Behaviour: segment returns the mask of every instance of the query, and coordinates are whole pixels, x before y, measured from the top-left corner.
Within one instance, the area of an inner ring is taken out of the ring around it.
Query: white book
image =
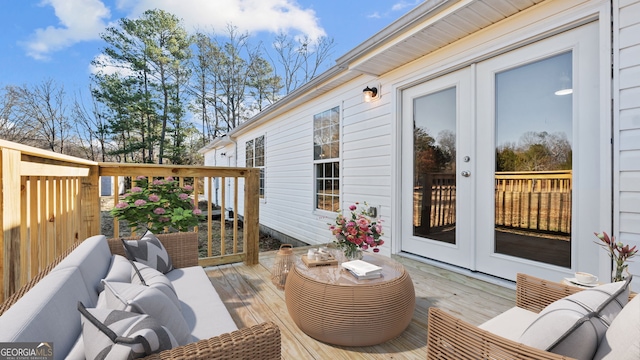
[[[362,260],[351,260],[353,261],[343,262],[341,266],[348,270],[349,270],[358,276],[366,276],[374,274],[378,274],[382,272],[382,267],[367,262]]]
[[[368,275],[364,275],[362,276],[358,275],[352,271],[348,269],[346,270],[357,279],[360,280],[374,279],[382,277],[382,273],[380,272],[375,272]]]

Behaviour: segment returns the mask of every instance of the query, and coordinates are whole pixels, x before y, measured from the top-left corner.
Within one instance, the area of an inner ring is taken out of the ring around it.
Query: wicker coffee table
[[[400,335],[410,323],[415,308],[415,294],[412,281],[402,265],[386,256],[366,254],[362,260],[381,266],[383,276],[377,279],[359,280],[339,266],[307,267],[299,258],[289,274],[285,286],[285,295],[288,312],[295,323],[306,334],[318,340],[332,344],[346,346],[367,346],[382,343]]]

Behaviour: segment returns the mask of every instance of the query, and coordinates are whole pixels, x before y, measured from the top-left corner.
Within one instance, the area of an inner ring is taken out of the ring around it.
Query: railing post
[[[0,257],[3,261],[0,264],[0,274],[2,275],[0,279],[0,302],[16,291],[20,283],[20,271],[26,269],[21,269],[20,248],[20,207],[21,203],[20,196],[20,188],[21,184],[20,169],[21,154],[20,151],[4,148],[0,148],[0,227],[2,231],[0,235]]]
[[[251,265],[258,264],[259,260],[259,169],[255,168],[247,169],[247,175],[245,178],[244,201],[244,238],[246,249],[245,265]]]
[[[94,235],[100,234],[101,230],[100,206],[99,181],[99,165],[89,166],[89,172],[88,176],[79,178],[81,179],[80,200],[82,212],[81,224],[79,228],[80,234],[78,234],[80,241]]]

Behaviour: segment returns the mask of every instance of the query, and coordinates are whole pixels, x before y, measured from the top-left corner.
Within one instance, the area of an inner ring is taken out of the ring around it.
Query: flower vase
[[[616,267],[612,272],[612,282],[622,281],[626,280],[629,276],[630,275],[627,268],[627,264],[620,266],[616,266]]]
[[[362,260],[363,256],[363,253],[361,249],[354,247],[346,247],[344,250],[344,254],[347,260],[347,261],[358,260]]]

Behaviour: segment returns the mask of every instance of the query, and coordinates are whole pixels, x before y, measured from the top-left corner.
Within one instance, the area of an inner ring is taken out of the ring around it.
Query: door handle
[[[462,171],[461,174],[464,177],[470,177],[471,173],[468,171]]]

